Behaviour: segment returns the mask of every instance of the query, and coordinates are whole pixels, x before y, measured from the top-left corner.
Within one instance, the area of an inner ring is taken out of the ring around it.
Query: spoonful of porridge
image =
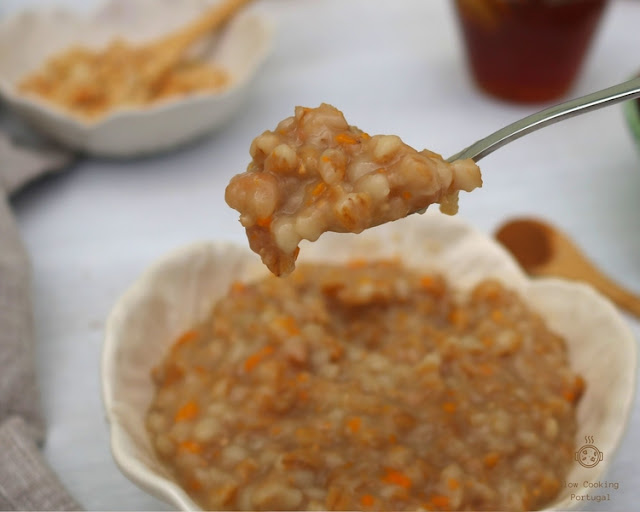
[[[316,108],[296,107],[294,115],[280,122],[274,131],[266,131],[253,140],[250,149],[252,160],[246,171],[234,177],[226,188],[225,199],[230,206],[240,212],[240,222],[245,227],[251,249],[259,255],[266,266],[276,275],[285,275],[294,270],[301,240],[315,241],[326,231],[360,233],[365,229],[423,211],[432,204],[439,203],[441,212],[454,215],[457,211],[459,191],[469,192],[482,186],[481,174],[476,162],[500,147],[530,132],[572,116],[640,95],[640,77],[622,84],[548,108],[501,129],[446,160],[436,153],[427,150],[417,151],[394,135],[370,135],[356,127],[348,124],[342,112],[330,105],[323,104]]]
[[[460,190],[470,191],[482,185],[480,171],[471,158],[448,163],[440,155],[426,150],[419,152],[404,143],[395,135],[371,135],[347,123],[341,111],[326,103],[316,108],[295,107],[295,115],[280,122],[274,131],[266,131],[252,142],[250,149],[252,160],[246,172],[234,177],[226,189],[225,198],[229,205],[240,212],[240,221],[246,229],[250,246],[275,275],[284,275],[293,271],[298,253],[298,245],[303,238],[314,242],[326,231],[361,233],[366,228],[399,219],[435,203],[440,203],[443,211],[454,214],[457,210],[457,195]]]

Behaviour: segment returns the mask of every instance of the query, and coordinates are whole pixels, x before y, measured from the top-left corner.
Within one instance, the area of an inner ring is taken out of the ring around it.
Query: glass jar
[[[455,4],[461,32],[471,73],[478,86],[486,92],[503,99],[519,102],[544,102],[557,99],[565,95],[573,84],[580,70],[606,6],[608,0],[456,0]]]

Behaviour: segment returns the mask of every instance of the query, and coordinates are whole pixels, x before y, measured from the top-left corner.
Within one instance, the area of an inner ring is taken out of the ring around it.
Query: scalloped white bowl
[[[342,262],[355,257],[376,258],[399,256],[410,266],[429,271],[441,272],[457,290],[463,293],[485,278],[493,276],[521,294],[532,308],[540,313],[551,328],[566,338],[572,367],[586,380],[586,389],[578,408],[577,447],[587,435],[595,438],[594,444],[604,453],[604,459],[594,468],[584,468],[575,461],[566,480],[572,482],[599,481],[612,461],[627,424],[635,390],[637,358],[635,339],[613,304],[585,285],[554,279],[528,279],[503,247],[458,219],[428,211],[424,216],[416,216],[369,230],[357,236],[330,233],[301,248],[300,261],[321,261]],[[255,255],[244,248],[222,243],[203,242],[179,250],[165,257],[142,275],[117,302],[108,319],[102,361],[103,398],[111,430],[111,445],[114,458],[125,475],[148,492],[183,510],[199,510],[197,506],[171,477],[156,457],[146,432],[144,418],[154,392],[150,372],[161,360],[178,335],[206,318],[216,300],[223,296],[233,281],[255,279],[268,273]],[[570,508],[582,504],[569,494],[584,495],[589,489],[563,489],[549,510]]]
[[[213,2],[206,0],[110,0],[87,18],[64,9],[48,9],[25,11],[0,22],[0,97],[35,128],[66,146],[91,154],[112,157],[138,156],[170,149],[210,132],[227,122],[246,100],[250,84],[271,49],[273,36],[273,26],[265,17],[250,9],[240,13],[206,46],[203,58],[228,70],[232,78],[231,85],[222,92],[204,92],[172,99],[149,106],[114,110],[95,120],[84,120],[34,96],[20,93],[16,86],[22,78],[41,67],[48,58],[76,43],[92,48],[101,48],[117,35],[137,44],[149,41],[178,28],[193,19]]]

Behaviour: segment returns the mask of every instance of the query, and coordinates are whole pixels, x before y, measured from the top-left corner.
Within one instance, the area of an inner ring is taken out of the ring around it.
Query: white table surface
[[[69,172],[37,183],[14,200],[18,221],[33,260],[38,372],[49,431],[44,455],[82,505],[91,510],[155,510],[167,507],[144,493],[122,476],[110,456],[107,425],[102,408],[99,366],[105,318],[119,295],[152,262],[175,247],[202,239],[223,239],[246,243],[235,212],[224,205],[223,190],[232,175],[245,169],[251,139],[293,112],[294,105],[315,106],[324,101],[342,108],[350,122],[372,133],[395,133],[416,147],[428,147],[447,156],[503,125],[534,111],[535,107],[515,106],[492,100],[474,89],[466,72],[450,2],[443,0],[322,0],[259,0],[260,6],[279,26],[275,48],[253,89],[250,101],[226,128],[186,148],[161,156],[131,161],[83,160]],[[488,233],[512,215],[535,215],[550,219],[570,233],[598,264],[612,276],[640,293],[640,156],[625,126],[621,108],[615,106],[555,125],[518,141],[483,160],[484,188],[461,197],[460,215]],[[572,94],[577,96],[624,80],[640,68],[640,1],[613,0],[582,75]],[[606,478],[619,484],[610,501],[591,510],[636,510],[640,496],[640,408],[636,402],[629,430]],[[84,10],[96,3],[92,0],[1,0],[0,17],[28,5],[63,3]],[[640,338],[640,322],[627,316],[635,335]]]

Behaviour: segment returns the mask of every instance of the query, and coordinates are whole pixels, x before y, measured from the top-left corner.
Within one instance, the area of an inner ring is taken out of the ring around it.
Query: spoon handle
[[[620,307],[640,318],[640,296],[623,287],[602,274],[595,274],[592,282],[593,286],[610,299]]]
[[[510,142],[539,129],[562,120],[626,100],[640,96],[640,76],[633,79],[599,91],[549,107],[515,122],[478,141],[449,158],[449,163],[457,160],[470,158],[477,161]]]
[[[226,22],[251,0],[225,0],[215,4],[213,7],[206,11],[192,22],[174,33],[155,43],[158,50],[164,50],[180,55],[197,40],[220,26]]]

